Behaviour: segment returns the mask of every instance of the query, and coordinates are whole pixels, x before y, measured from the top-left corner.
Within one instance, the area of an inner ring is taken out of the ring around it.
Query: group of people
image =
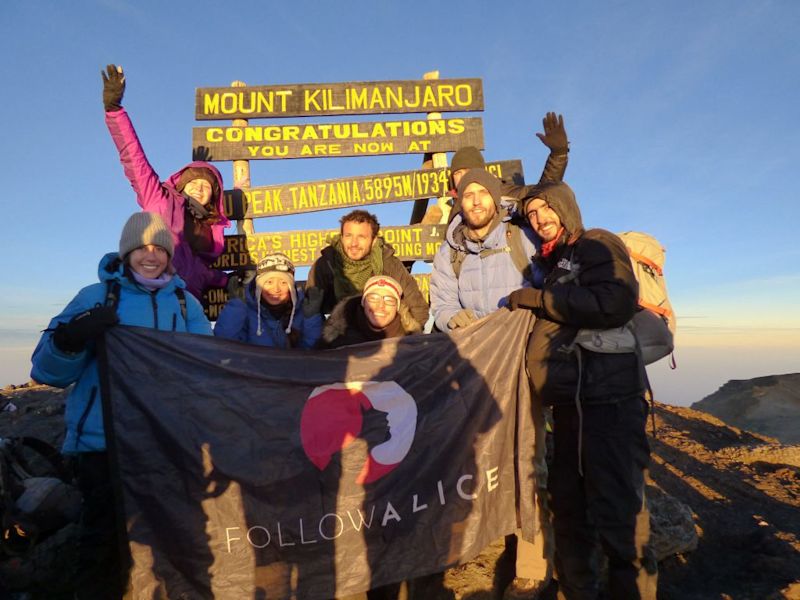
[[[105,120],[142,211],[132,215],[122,229],[118,251],[103,256],[98,271],[100,282],[86,287],[50,322],[32,356],[32,379],[62,388],[75,383],[67,399],[64,453],[75,456],[77,480],[85,498],[80,530],[77,598],[114,598],[123,595],[125,565],[120,564],[112,488],[100,397],[96,347],[103,334],[117,323],[221,337],[259,345],[287,349],[331,348],[421,333],[430,317],[440,333],[468,329],[473,322],[498,309],[531,310],[536,316],[526,355],[536,410],[552,406],[554,450],[547,480],[539,485],[542,495],[546,485],[556,546],[507,540],[517,551],[516,578],[507,592],[509,598],[535,598],[556,573],[560,596],[569,600],[596,598],[599,590],[598,549],[608,558],[608,587],[612,599],[655,598],[656,566],[648,551],[648,518],[643,493],[649,450],[645,432],[646,414],[644,368],[637,354],[600,354],[573,345],[577,330],[620,327],[637,311],[637,285],[626,250],[617,236],[600,229],[584,229],[575,195],[563,179],[567,163],[568,142],[562,118],[548,112],[540,139],[551,151],[539,183],[527,186],[509,184],[488,173],[478,148],[461,148],[452,158],[453,205],[445,239],[433,260],[429,307],[414,278],[381,237],[377,218],[365,210],[354,210],[340,220],[340,231],[312,266],[304,290],[296,286],[293,263],[283,253],[269,253],[257,263],[255,276],[239,290],[234,277],[210,267],[223,248],[223,229],[229,224],[223,212],[221,175],[209,162],[194,161],[163,182],[150,165],[122,103],[126,80],[121,68],[110,64],[103,73]],[[207,288],[229,285],[234,292],[212,329],[197,298]]]

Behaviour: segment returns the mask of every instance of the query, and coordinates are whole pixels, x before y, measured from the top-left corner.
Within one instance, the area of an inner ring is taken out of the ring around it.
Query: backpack
[[[512,221],[508,221],[506,228],[506,239],[507,245],[503,248],[485,249],[477,254],[482,259],[497,253],[509,253],[514,264],[526,280],[531,280],[531,257],[527,256],[523,246],[521,237],[522,235],[520,226]],[[450,246],[450,262],[454,272],[456,279],[458,279],[460,275],[462,265],[467,255],[467,253]]]
[[[0,438],[0,591],[28,589],[31,585],[52,582],[67,577],[60,566],[64,549],[76,538],[76,525],[81,509],[81,494],[71,482],[71,476],[58,450],[42,440],[31,437]]]
[[[645,363],[650,364],[672,353],[674,349],[674,338],[676,331],[677,319],[668,296],[663,269],[665,262],[665,251],[657,239],[648,234],[640,232],[623,232],[618,235],[625,245],[630,256],[634,274],[639,284],[639,309],[632,322]]]
[[[644,363],[651,364],[672,353],[674,349],[674,336],[676,328],[676,318],[668,296],[663,270],[665,259],[665,251],[657,239],[648,234],[639,232],[623,232],[618,235],[627,248],[635,276],[639,285],[639,310],[627,324],[619,328],[608,330],[597,330],[583,329],[578,332],[575,343],[591,351],[613,353],[640,352]],[[673,359],[671,367],[675,368]]]

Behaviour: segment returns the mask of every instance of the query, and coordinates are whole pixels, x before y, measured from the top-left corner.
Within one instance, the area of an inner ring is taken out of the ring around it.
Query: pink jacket
[[[210,163],[198,161],[190,163],[169,177],[167,181],[162,182],[148,161],[129,116],[123,108],[117,111],[105,112],[105,121],[119,153],[125,174],[135,191],[138,203],[143,210],[157,213],[162,217],[172,233],[175,245],[173,264],[177,272],[186,282],[188,291],[198,298],[208,287],[225,287],[228,277],[226,273],[210,268],[210,264],[220,255],[224,247],[224,228],[230,224],[224,215],[222,178],[218,170]],[[194,254],[184,237],[185,199],[175,188],[182,172],[189,167],[201,167],[210,170],[217,178],[219,193],[216,201],[221,220],[212,227],[214,244],[212,252],[205,254]]]

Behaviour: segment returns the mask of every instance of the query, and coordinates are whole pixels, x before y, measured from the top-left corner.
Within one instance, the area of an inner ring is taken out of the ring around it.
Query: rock
[[[697,548],[698,538],[691,509],[685,504],[653,485],[648,485],[646,491],[646,499],[650,515],[651,536],[650,545],[655,554],[656,558],[659,562],[668,557],[693,551]]]

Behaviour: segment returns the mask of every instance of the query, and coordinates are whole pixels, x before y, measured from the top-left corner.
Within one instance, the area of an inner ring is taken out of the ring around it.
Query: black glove
[[[455,314],[448,322],[449,329],[457,329],[462,327],[466,327],[477,320],[477,318],[471,309],[463,309]]]
[[[192,160],[194,161],[211,162],[213,159],[210,153],[209,147],[205,146],[198,146],[192,150]]]
[[[242,270],[229,273],[226,289],[228,293],[229,299],[237,298],[244,301],[245,297],[245,291],[247,286],[255,277],[255,271],[251,270]]]
[[[119,322],[115,308],[110,306],[103,306],[88,310],[76,316],[67,323],[60,323],[53,333],[53,343],[60,350],[64,352],[78,353],[85,349],[87,342],[99,338],[108,329]]]
[[[507,303],[510,310],[515,310],[519,308],[538,309],[542,307],[542,291],[534,288],[521,288],[511,293],[507,298]]]
[[[106,68],[106,72],[101,71],[103,82],[103,102],[106,112],[118,111],[122,108],[121,103],[124,94],[125,86],[125,78],[122,67],[117,65],[109,64]]]
[[[536,135],[551,151],[551,153],[559,155],[567,154],[569,150],[569,146],[567,134],[564,127],[563,116],[561,115],[556,116],[554,112],[548,112],[543,119],[544,134],[538,133]]]
[[[302,307],[303,314],[305,318],[310,318],[320,313],[321,307],[323,300],[323,291],[317,287],[308,287],[305,291],[305,296]]]

